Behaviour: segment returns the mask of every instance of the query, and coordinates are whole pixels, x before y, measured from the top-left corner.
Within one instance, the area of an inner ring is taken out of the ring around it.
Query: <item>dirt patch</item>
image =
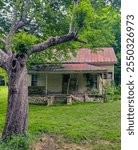
[[[39,141],[30,149],[33,150],[89,150],[84,147],[73,143],[66,143],[66,140],[61,136],[57,136],[45,134],[44,136],[43,134],[43,137],[39,139]]]
[[[73,143],[67,139],[66,140],[63,136],[47,134],[43,134],[41,138],[38,139],[36,145],[35,143],[31,149],[32,150],[104,150],[115,149],[114,144],[109,141],[104,140],[100,139],[96,139],[90,140],[88,139],[83,141],[79,144]]]

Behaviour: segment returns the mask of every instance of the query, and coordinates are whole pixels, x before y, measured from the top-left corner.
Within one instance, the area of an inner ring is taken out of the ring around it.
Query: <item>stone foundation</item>
[[[74,102],[102,102],[104,101],[104,97],[100,96],[88,96],[86,93],[85,95],[81,95],[80,97],[80,95],[76,96],[72,95],[67,95],[63,97],[63,94],[61,98],[58,96],[58,99],[61,99],[66,102],[67,105],[70,105]],[[31,95],[33,96],[29,96],[28,99],[30,104],[40,104],[49,106],[54,104],[55,101],[56,103],[56,96],[53,95],[49,96]]]
[[[53,104],[54,102],[54,96],[47,96],[49,97],[43,96],[38,96],[34,95],[36,96],[29,96],[28,99],[30,104],[41,104],[49,106]]]
[[[43,96],[39,96],[35,95],[36,96],[31,95],[33,96],[29,96],[28,99],[29,103],[32,104],[42,104],[47,105],[47,97]]]

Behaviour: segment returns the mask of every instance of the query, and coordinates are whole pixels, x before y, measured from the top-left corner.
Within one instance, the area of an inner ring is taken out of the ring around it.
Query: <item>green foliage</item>
[[[70,53],[76,53],[77,49],[81,47],[91,47],[89,48],[106,47],[111,46],[116,47],[120,44],[118,39],[120,38],[120,15],[112,5],[110,5],[100,4],[104,2],[99,1],[96,3],[92,3],[91,4],[89,0],[81,0],[78,4],[76,11],[76,15],[73,17],[74,21],[73,22],[75,26],[75,29],[79,31],[79,38],[83,40],[88,42],[90,44],[84,44],[77,42],[72,41],[72,42],[61,44],[57,46],[55,46],[45,51],[38,54],[34,54],[29,61],[29,65],[34,65],[34,63],[39,64],[50,62],[58,62],[62,61],[63,56],[67,60],[69,52]],[[40,24],[38,32],[41,36],[41,38],[46,39],[50,36],[60,35],[65,34],[69,31],[69,24],[71,19],[73,7],[73,3],[68,2],[58,1],[59,2],[54,2],[51,4],[47,4],[43,9],[46,11],[40,11],[41,15],[39,15],[39,22]],[[115,51],[121,51],[118,47],[117,50],[115,48]],[[56,53],[52,50],[57,49]],[[42,20],[41,16],[44,16],[44,19]]]
[[[61,61],[59,58],[63,57],[67,58],[68,52],[75,53],[79,47],[88,47],[92,48],[112,46],[114,47],[116,52],[120,52],[120,12],[118,11],[120,8],[120,0],[115,1],[93,0],[81,0],[78,4],[76,11],[73,18],[74,19],[73,24],[75,25],[75,29],[80,32],[78,35],[80,39],[88,42],[90,44],[84,44],[77,42],[73,42],[61,44],[53,47],[44,52],[42,52],[39,54],[34,54],[29,61],[29,65],[34,65],[34,62],[38,63],[46,63],[52,61]],[[47,1],[49,0],[43,1],[35,0],[30,2],[30,4],[27,9],[29,16],[34,16],[34,18],[31,23],[31,24],[24,27],[13,37],[13,44],[11,45],[14,51],[21,52],[19,53],[25,52],[30,49],[32,45],[40,41],[40,39],[43,41],[49,38],[54,36],[67,34],[69,31],[69,25],[71,21],[71,17],[73,12],[73,1],[68,0],[64,1],[63,0],[53,1]],[[0,33],[2,36],[9,32],[10,26],[12,23],[12,16],[13,12],[12,11],[14,6],[17,5],[19,10],[17,16],[17,20],[21,15],[24,2],[19,0],[13,1],[14,0],[9,1],[3,0],[3,4],[1,10],[0,25],[1,23]],[[58,51],[57,53],[53,53],[52,49],[57,49]],[[58,57],[54,54],[60,55]],[[24,31],[29,33],[22,32]]]
[[[80,1],[76,11],[76,24],[79,29],[83,27],[84,27],[88,28],[89,26],[90,21],[91,23],[91,19],[94,15],[93,9],[89,1],[90,0],[84,0],[86,1],[83,0],[81,1]]]
[[[106,84],[105,89],[105,102],[112,101],[116,101],[121,99],[121,86],[120,85],[116,86],[115,84]]]
[[[1,9],[3,5],[4,5],[2,1],[0,0],[0,9]]]
[[[11,137],[6,139],[6,141],[2,142],[1,140],[0,145],[0,150],[12,150],[10,149],[17,150],[29,150],[30,145],[31,141],[31,138],[28,136],[21,135],[19,136],[15,135]]]
[[[36,86],[32,87],[34,86],[29,86],[28,89],[28,94],[32,95],[30,94],[37,95],[45,95],[45,87],[43,86]]]
[[[118,62],[115,66],[115,81],[116,85],[120,85],[121,83],[121,52],[118,52],[116,56],[117,56]]]
[[[28,62],[28,66],[37,65],[48,63],[51,63],[52,62],[56,64],[61,64],[61,62],[67,60],[68,58],[69,60],[71,56],[76,54],[77,49],[75,44],[74,46],[73,43],[74,42],[68,42],[68,44],[66,43],[62,44],[62,46],[60,45],[58,45],[53,48],[53,47],[46,50],[47,51],[41,51],[43,52],[33,54],[30,58]]]
[[[0,67],[0,77],[2,80],[3,78],[6,83],[8,80],[8,76],[6,71]]]
[[[18,33],[13,36],[12,38],[10,48],[11,46],[12,50],[17,52],[18,53],[25,53],[30,50],[33,45],[41,41],[40,40],[40,39],[33,35],[27,33],[23,31],[22,31]]]
[[[99,94],[99,90],[95,88],[92,88],[91,90],[91,94],[94,95],[98,95]]]
[[[86,46],[91,47],[100,47],[111,46],[115,41],[114,28],[114,24],[118,21],[120,14],[116,12],[116,10],[112,8],[112,6],[107,5],[96,8],[91,4],[89,0],[85,1],[86,0],[82,0],[81,2],[80,0],[78,7],[77,6],[76,19],[77,27],[75,27],[80,29],[80,35],[79,33],[80,38],[84,39],[90,43]]]

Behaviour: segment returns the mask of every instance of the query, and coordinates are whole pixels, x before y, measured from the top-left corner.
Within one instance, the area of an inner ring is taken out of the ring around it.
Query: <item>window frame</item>
[[[31,79],[31,86],[37,86],[38,84],[38,75],[36,74],[32,74]]]

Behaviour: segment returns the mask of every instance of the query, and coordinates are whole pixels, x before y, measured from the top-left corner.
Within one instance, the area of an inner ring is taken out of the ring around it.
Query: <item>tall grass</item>
[[[27,136],[19,135],[21,136],[17,135],[19,136],[15,135],[17,136],[12,136],[9,138],[7,138],[7,140],[3,142],[2,140],[0,143],[0,150],[28,150],[30,146],[31,142],[31,138],[28,136]]]

